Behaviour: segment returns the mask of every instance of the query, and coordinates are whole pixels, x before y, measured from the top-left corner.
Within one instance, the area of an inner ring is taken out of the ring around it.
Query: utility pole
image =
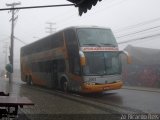
[[[50,30],[45,32],[51,34],[53,33],[57,30],[55,29],[57,28],[53,27],[56,23],[49,22],[45,23],[49,25],[50,26],[46,28],[46,29]]]
[[[13,65],[14,61],[13,62],[14,58],[14,29],[15,21],[17,20],[18,16],[15,16],[15,13],[18,11],[14,9],[12,11],[11,9],[12,17],[10,20],[11,22],[11,34],[10,49],[10,54],[9,59],[10,63],[12,66],[13,69],[14,67],[14,63]],[[11,8],[15,8],[15,6],[22,4],[19,2],[20,3],[15,3],[15,2],[11,4],[6,4],[6,6],[10,6]],[[9,81],[11,82],[13,75],[12,77],[12,72],[9,77]]]

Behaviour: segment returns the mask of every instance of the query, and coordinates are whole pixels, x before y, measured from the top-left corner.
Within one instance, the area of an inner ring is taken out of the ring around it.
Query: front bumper
[[[105,91],[112,90],[120,89],[122,87],[123,83],[122,81],[118,81],[120,82],[106,84],[96,85],[88,85],[84,84],[82,87],[82,92],[87,93],[92,93],[101,92]]]

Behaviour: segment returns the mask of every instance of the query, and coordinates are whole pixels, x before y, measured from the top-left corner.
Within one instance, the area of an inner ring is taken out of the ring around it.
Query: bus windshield
[[[110,29],[94,28],[79,28],[78,30],[77,28],[77,33],[80,45],[81,46],[85,46],[89,45],[87,46],[91,45],[94,46],[92,45],[103,46],[108,46],[117,47],[116,39],[115,38],[111,30]]]
[[[85,53],[86,61],[86,65],[83,70],[84,75],[108,75],[121,74],[121,64],[119,56],[119,53],[117,52],[87,52]]]

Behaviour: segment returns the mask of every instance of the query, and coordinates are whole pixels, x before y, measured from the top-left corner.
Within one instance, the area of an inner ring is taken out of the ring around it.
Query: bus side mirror
[[[127,63],[130,64],[132,63],[131,57],[129,53],[126,51],[121,51],[120,54],[125,54],[127,58]]]
[[[80,62],[81,66],[85,66],[86,65],[86,61],[85,57],[80,57]]]
[[[83,52],[81,51],[79,51],[80,59],[80,64],[81,66],[85,66],[86,64],[86,59]]]

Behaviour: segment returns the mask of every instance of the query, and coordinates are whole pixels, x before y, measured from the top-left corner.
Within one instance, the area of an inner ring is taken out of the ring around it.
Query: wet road
[[[116,90],[105,92],[104,94],[95,96],[91,96],[93,97],[108,104],[120,106],[128,108],[130,108],[134,109],[138,111],[139,110],[146,113],[160,113],[160,94],[160,90],[157,90],[157,92],[140,90],[126,89],[119,89],[121,90]],[[19,87],[14,87],[3,84],[1,84],[1,88],[5,88],[9,90],[4,90],[7,91],[12,92],[12,95],[21,95],[25,94],[29,96],[29,93],[25,92],[25,91],[23,87],[17,88]],[[25,84],[20,81],[15,81],[16,83],[21,84]],[[19,90],[20,88],[21,92]]]
[[[139,110],[146,113],[160,113],[160,90],[159,92],[155,92],[140,90],[121,89],[119,90],[109,91],[104,93],[104,95],[100,96],[98,96],[98,99],[100,99],[106,102],[107,103],[116,105],[121,106],[127,107]]]

